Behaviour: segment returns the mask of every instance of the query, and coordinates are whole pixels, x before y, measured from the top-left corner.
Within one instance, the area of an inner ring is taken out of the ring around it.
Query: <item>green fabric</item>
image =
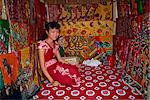
[[[143,4],[142,0],[135,0],[137,4],[138,15],[139,14],[143,14],[144,13]]]
[[[3,89],[4,86],[2,74],[1,69],[0,71],[0,90]]]
[[[59,50],[61,57],[64,57],[64,51],[63,46],[62,48],[60,45]]]
[[[0,41],[3,41],[6,47],[7,45],[8,47],[9,39],[9,32],[10,34],[9,26],[9,22],[6,20],[0,20]]]

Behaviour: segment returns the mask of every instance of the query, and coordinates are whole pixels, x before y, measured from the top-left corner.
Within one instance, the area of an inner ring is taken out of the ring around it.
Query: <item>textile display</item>
[[[49,17],[51,21],[53,20],[57,21],[61,21],[65,22],[66,20],[67,22],[74,21],[72,22],[81,21],[98,20],[112,20],[112,3],[110,2],[105,2],[104,4],[102,3],[89,4],[91,5],[85,4],[87,5],[83,4],[79,4],[75,5],[76,4],[72,5],[74,4],[69,5],[65,4],[65,5],[60,4],[58,5],[49,5]]]
[[[34,12],[36,19],[35,18],[36,22],[36,23],[40,29],[44,27],[45,23],[46,15],[46,11],[45,4],[40,2],[39,0],[34,0],[35,8],[35,12]],[[39,20],[36,20],[37,19]]]
[[[103,66],[103,65],[96,67],[90,67],[82,65],[81,66],[81,71],[82,81],[81,83],[77,85],[67,86],[52,86],[52,84],[47,80],[46,79],[43,83],[43,87],[34,97],[33,95],[33,99],[66,99],[64,100],[73,99],[79,99],[83,100],[88,99],[95,100],[104,99],[144,99],[144,97],[135,90],[132,90],[128,85],[124,84],[122,80],[121,75],[122,72],[118,71],[115,69],[109,66]]]
[[[18,84],[22,87],[26,86],[26,87],[23,91],[23,93],[25,93],[23,98],[27,98],[33,95],[35,95],[35,94],[38,90],[40,86],[41,82],[41,77],[42,77],[40,73],[41,73],[41,69],[39,68],[38,61],[38,57],[36,43],[32,43],[34,44],[30,45],[30,47],[28,47],[21,49],[21,56],[20,54],[21,58],[22,72],[21,74],[18,81],[22,82],[20,83],[22,84]]]
[[[3,89],[4,85],[3,78],[1,70],[0,71],[0,90]]]
[[[130,38],[129,40],[128,36],[119,36],[115,35],[114,37],[113,35],[113,53],[115,56],[115,61],[116,59],[115,66],[114,67],[118,69],[121,69],[123,71],[126,66],[127,62],[127,58],[129,46]]]
[[[29,1],[27,0],[16,0],[18,1],[14,0],[7,0],[8,5],[9,15],[11,21],[20,22],[27,23],[29,19],[29,9],[28,11],[29,7]]]
[[[145,95],[147,94],[147,89],[149,82],[150,78],[149,75],[149,64],[150,66],[149,59],[149,45],[148,47],[149,41],[149,29],[148,31],[149,25],[149,16],[148,14],[145,14],[141,15],[133,17],[130,18],[132,25],[129,26],[131,31],[130,35],[132,38],[127,37],[119,35],[120,34],[114,38],[114,52],[116,52],[115,55],[119,56],[117,57],[116,58],[116,64],[117,66],[119,62],[122,69],[123,73],[123,75],[122,76],[125,83],[126,83],[134,89],[136,89],[140,92]],[[125,28],[122,26],[118,27],[118,29]]]
[[[23,68],[24,72],[28,74],[28,76],[26,76],[30,85],[31,85],[31,83],[32,81],[36,83],[38,86],[39,84],[38,76],[39,77],[41,77],[37,74],[41,71],[38,72],[38,61],[37,48],[35,43],[33,44],[29,47],[27,47],[23,49],[21,49],[21,60],[22,70]]]
[[[4,85],[11,85],[11,83],[15,83],[17,79],[18,75],[19,71],[18,73],[19,69],[19,63],[15,54],[13,53],[10,53],[6,54],[1,54],[0,57],[0,66],[1,64],[0,69],[1,69],[4,82]]]
[[[118,17],[127,17],[128,15],[128,17],[141,15],[145,13],[149,13],[150,11],[150,9],[149,4],[150,0],[129,0],[127,1],[123,0],[119,0],[118,2],[117,0],[118,13]]]
[[[9,39],[10,33],[9,24],[7,20],[0,20],[0,54],[7,53],[8,53],[8,51]]]
[[[23,48],[28,46],[28,41],[27,43],[28,38],[27,40],[28,32],[28,28],[27,24],[14,22],[11,22],[11,25],[12,31],[10,39],[11,45],[12,50],[14,50],[18,51]]]
[[[119,36],[124,36],[127,37],[125,36],[131,37],[131,32],[130,25],[133,25],[131,23],[131,19],[128,17],[120,17],[116,19],[116,35]],[[121,27],[123,28],[120,28]]]
[[[103,53],[111,54],[112,52],[112,35],[113,21],[83,21],[81,22],[75,22],[77,23],[70,22],[66,23],[62,23],[61,31],[61,35],[64,35],[64,47],[65,55],[68,56],[77,56],[82,58],[80,59],[87,58],[91,58],[97,54],[98,55],[97,53],[102,53],[99,49],[103,48],[106,52]]]
[[[2,17],[2,6],[3,8],[2,4],[2,0],[0,0],[0,20]]]
[[[27,38],[28,46],[29,46],[36,42],[37,38],[36,39],[37,34],[36,33],[36,26],[31,24],[28,24],[28,31]]]
[[[44,34],[45,32],[44,26],[45,28],[44,24],[45,26],[46,16],[46,8],[44,3],[42,3],[38,0],[34,0],[35,7],[34,16],[35,20],[34,18],[36,26],[35,32],[36,36],[36,40],[40,39]]]

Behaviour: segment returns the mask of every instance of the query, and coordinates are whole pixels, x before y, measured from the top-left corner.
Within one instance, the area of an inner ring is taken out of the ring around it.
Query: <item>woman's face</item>
[[[54,29],[50,29],[48,33],[47,31],[48,38],[53,39],[51,40],[56,40],[58,38],[59,34],[59,30],[55,28]]]

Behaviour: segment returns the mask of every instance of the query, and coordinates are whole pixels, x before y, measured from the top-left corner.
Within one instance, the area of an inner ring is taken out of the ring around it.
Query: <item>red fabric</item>
[[[54,55],[56,49],[57,51],[58,47],[56,45],[54,48],[50,47],[50,45],[45,41],[40,41],[38,44],[38,49],[45,49],[44,58],[45,56],[45,67],[46,67],[48,72],[53,79],[54,80],[56,80],[62,84],[66,85],[70,85],[78,83],[80,78],[80,72],[79,74],[77,66],[68,64],[66,64],[56,61],[56,62],[54,61],[55,53]],[[52,63],[54,64],[51,64]]]
[[[81,76],[82,81],[79,85],[65,86],[59,86],[55,87],[50,84],[46,79],[43,84],[43,88],[34,96],[33,95],[33,99],[50,99],[70,100],[74,99],[79,100],[119,100],[123,99],[124,100],[135,100],[137,99],[144,100],[144,97],[138,93],[138,92],[131,89],[128,85],[124,84],[121,78],[121,71],[118,71],[112,67],[108,66],[98,66],[97,68],[93,67],[89,67],[87,66],[81,65]]]

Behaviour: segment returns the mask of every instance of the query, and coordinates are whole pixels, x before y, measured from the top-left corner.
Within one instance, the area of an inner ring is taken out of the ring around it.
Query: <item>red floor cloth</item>
[[[93,100],[93,99],[97,100],[112,99],[116,100],[117,99],[126,99],[130,100],[139,99],[141,100],[142,99],[144,100],[144,97],[137,92],[136,90],[132,90],[130,87],[123,83],[122,79],[121,78],[121,72],[117,71],[109,66],[100,66],[96,68],[94,67],[90,67],[82,65],[81,64],[82,82],[82,83],[78,85],[75,85],[71,87],[66,87],[68,86],[62,87],[58,86],[56,87],[52,86],[47,80],[44,81],[43,86],[39,92],[34,96],[33,95],[33,99],[63,99],[67,100],[72,99],[78,99],[82,100],[89,99]]]

